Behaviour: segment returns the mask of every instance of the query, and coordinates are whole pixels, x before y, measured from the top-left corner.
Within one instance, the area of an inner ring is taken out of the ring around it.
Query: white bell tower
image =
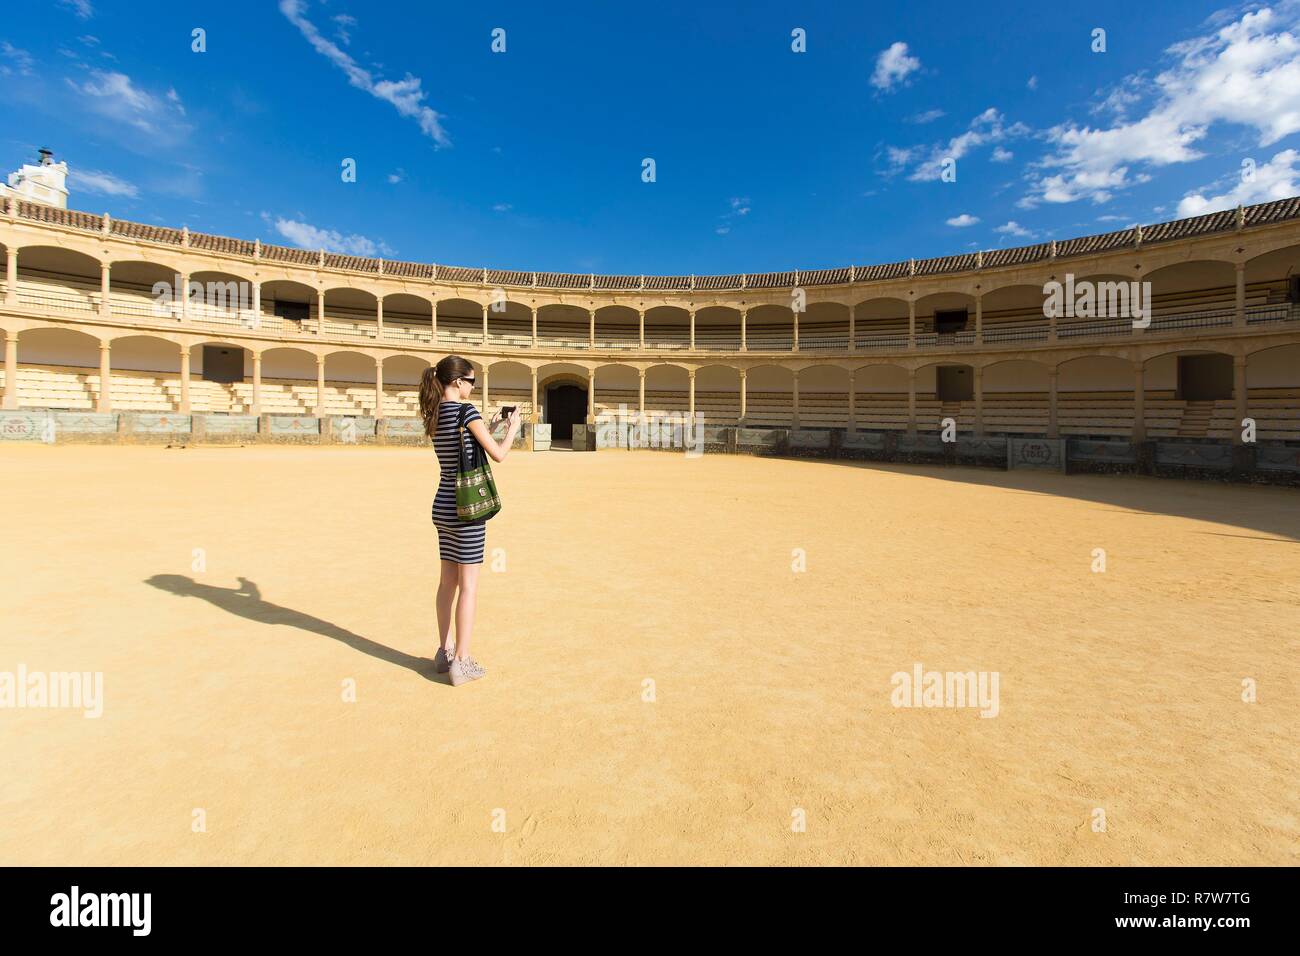
[[[42,147],[39,151],[39,161],[35,164],[25,164],[18,170],[9,174],[7,186],[0,183],[0,198],[12,196],[16,199],[40,203],[66,209],[68,196],[66,181],[68,170],[66,162],[54,163],[52,150]]]

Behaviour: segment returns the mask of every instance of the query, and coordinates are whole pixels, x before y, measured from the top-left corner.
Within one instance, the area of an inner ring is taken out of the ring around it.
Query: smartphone
[[[507,418],[515,412],[517,406],[501,406],[500,413],[503,418]]]

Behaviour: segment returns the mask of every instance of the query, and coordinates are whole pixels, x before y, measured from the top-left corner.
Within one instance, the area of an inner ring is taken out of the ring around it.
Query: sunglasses
[[[476,381],[476,377],[461,377],[461,381],[466,383],[473,387]]]

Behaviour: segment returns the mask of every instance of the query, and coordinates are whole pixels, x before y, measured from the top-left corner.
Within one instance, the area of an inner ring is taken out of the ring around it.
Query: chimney
[[[53,165],[53,152],[47,147],[41,147],[38,151],[40,158],[40,165]]]

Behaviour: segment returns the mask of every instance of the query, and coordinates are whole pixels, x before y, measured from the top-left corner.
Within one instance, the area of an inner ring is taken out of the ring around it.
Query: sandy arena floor
[[[6,517],[0,537],[0,671],[103,671],[105,705],[99,720],[68,709],[0,709],[0,864],[438,863],[1297,864],[1300,628],[1300,498],[1295,491],[1170,481],[636,452],[514,454],[496,469],[507,509],[488,525],[488,554],[504,548],[505,571],[482,571],[475,652],[489,676],[456,690],[431,672],[436,544],[428,513],[438,467],[432,453],[409,449],[0,447]],[[999,672],[1000,712],[891,706],[891,674],[924,669]],[[824,497],[791,506],[793,488],[818,488]],[[1257,681],[1258,703],[1241,701],[1243,678]],[[1107,572],[1092,573],[1093,548],[1106,549]],[[807,571],[792,572],[793,549],[805,549]],[[191,832],[196,807],[206,814],[206,832]],[[206,571],[192,571],[194,549],[205,550]],[[346,680],[356,681],[357,702],[342,700]]]

